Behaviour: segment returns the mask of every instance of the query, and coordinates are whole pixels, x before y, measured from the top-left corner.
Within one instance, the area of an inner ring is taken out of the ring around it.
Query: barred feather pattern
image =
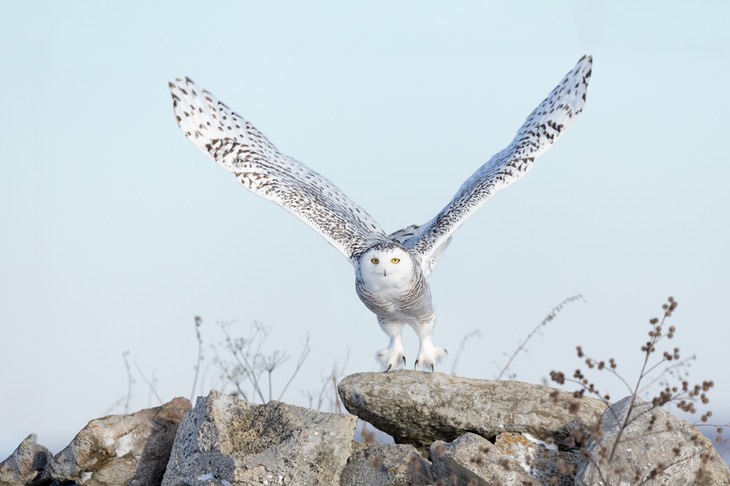
[[[498,191],[505,188],[525,174],[534,165],[535,159],[549,149],[565,132],[575,119],[583,110],[586,100],[587,86],[592,73],[592,56],[584,56],[548,96],[528,117],[509,146],[495,155],[475,172],[460,188],[452,200],[429,222],[421,226],[418,233],[402,242],[406,248],[415,249],[426,262],[438,251],[440,246],[445,243],[462,223]]]
[[[592,67],[592,58],[585,55],[548,96],[528,117],[510,144],[478,169],[459,189],[451,201],[430,221],[422,225],[412,225],[388,235],[368,214],[328,180],[302,163],[281,153],[263,134],[207,91],[199,89],[189,78],[178,79],[170,85],[176,119],[186,137],[228,171],[248,190],[283,207],[313,228],[350,260],[354,267],[356,293],[367,308],[377,315],[379,326],[390,338],[389,345],[376,356],[385,372],[406,363],[401,331],[406,324],[419,336],[419,350],[415,365],[431,370],[446,353],[445,349],[434,346],[431,341],[435,318],[427,279],[451,240],[452,235],[464,221],[496,193],[524,175],[533,165],[536,158],[552,146],[583,110]]]
[[[357,256],[372,245],[389,240],[385,233],[368,213],[352,201],[338,188],[327,179],[300,162],[279,152],[273,144],[249,122],[231,110],[206,90],[202,90],[188,77],[169,84],[173,101],[173,107],[177,122],[188,139],[227,170],[233,173],[238,181],[253,193],[278,204],[300,218],[324,237],[354,264]]]

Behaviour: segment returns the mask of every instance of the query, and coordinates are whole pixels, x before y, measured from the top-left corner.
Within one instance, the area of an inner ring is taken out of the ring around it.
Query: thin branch
[[[280,394],[278,400],[282,400],[281,399],[291,383],[294,379],[298,373],[301,368],[311,349],[309,345],[309,335],[307,332],[305,339],[304,345],[296,366],[294,371],[285,385]]]
[[[555,318],[558,313],[562,310],[565,305],[580,300],[586,303],[586,299],[580,294],[578,294],[565,299],[552,309],[547,315],[528,335],[518,346],[509,359],[506,365],[502,369],[495,380],[500,380],[505,373],[510,369],[511,364],[517,355],[526,349],[525,347],[528,342],[538,333],[540,329],[544,327]]]
[[[148,380],[135,359],[134,364],[135,362],[135,367],[145,383],[148,387],[151,394],[153,394],[158,401],[159,405],[163,403],[163,401],[157,392],[156,387],[154,376],[153,372],[153,380]]]
[[[482,338],[481,333],[477,328],[464,336],[461,341],[453,362],[451,372],[452,375],[456,375],[456,369],[461,355],[465,347],[467,341],[473,338]]]
[[[195,391],[198,380],[200,370],[203,359],[203,343],[201,331],[202,319],[199,315],[194,317],[195,325],[196,337],[198,344],[198,350],[197,361],[195,367],[195,371],[190,398],[191,403],[195,397]]]
[[[130,353],[127,349],[127,351],[123,352],[123,357],[127,374],[128,380],[128,389],[125,402],[124,409],[124,414],[128,413],[132,394],[132,388],[134,381],[132,374],[128,358]]]

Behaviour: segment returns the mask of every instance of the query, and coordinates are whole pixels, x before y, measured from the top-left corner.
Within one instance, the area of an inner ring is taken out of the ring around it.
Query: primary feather
[[[506,187],[521,177],[534,165],[535,159],[551,147],[573,122],[582,111],[586,100],[587,85],[591,75],[592,65],[592,56],[584,56],[548,96],[528,117],[509,146],[496,154],[476,171],[460,188],[452,200],[429,222],[419,227],[418,232],[402,242],[406,248],[415,249],[426,262],[442,251],[440,247],[449,240],[454,231],[473,213],[498,191]]]
[[[202,90],[188,77],[169,84],[171,91],[175,116],[180,127],[186,137],[223,167],[234,174],[240,183],[259,196],[275,202],[301,219],[318,232],[350,260],[378,242],[387,241],[386,234],[367,212],[353,202],[339,189],[327,179],[300,162],[279,152],[273,144],[249,122],[235,113],[206,90]]]

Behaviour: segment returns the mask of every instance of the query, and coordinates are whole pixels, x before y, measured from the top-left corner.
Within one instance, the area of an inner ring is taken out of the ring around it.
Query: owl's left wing
[[[249,122],[232,111],[208,92],[197,87],[188,77],[169,83],[177,122],[188,139],[227,170],[231,172],[242,185],[254,193],[281,206],[296,216],[318,232],[353,263],[359,254],[377,242],[388,241],[385,233],[369,214],[351,200],[338,188],[327,179],[300,162],[279,152],[273,144]]]
[[[582,111],[586,100],[587,85],[591,75],[592,61],[591,56],[584,56],[548,96],[529,116],[518,132],[510,145],[495,155],[475,172],[461,187],[451,201],[439,214],[426,224],[410,227],[414,234],[405,237],[402,242],[406,248],[414,249],[422,256],[423,262],[431,262],[432,267],[453,233],[463,222],[499,190],[506,187],[526,173],[533,165],[536,158],[550,148],[572,123]]]

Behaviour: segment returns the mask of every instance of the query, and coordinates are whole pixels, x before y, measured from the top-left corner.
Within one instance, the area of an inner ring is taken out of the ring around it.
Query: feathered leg
[[[405,365],[405,352],[402,340],[401,332],[404,324],[400,322],[387,321],[380,319],[378,321],[381,328],[391,339],[387,348],[378,352],[376,357],[381,364],[381,370],[385,372],[395,369]]]
[[[435,370],[435,366],[447,353],[446,349],[439,347],[435,347],[432,342],[432,333],[435,326],[435,319],[432,319],[425,323],[410,323],[411,326],[419,337],[420,343],[418,355],[414,367],[429,370],[432,372]]]

